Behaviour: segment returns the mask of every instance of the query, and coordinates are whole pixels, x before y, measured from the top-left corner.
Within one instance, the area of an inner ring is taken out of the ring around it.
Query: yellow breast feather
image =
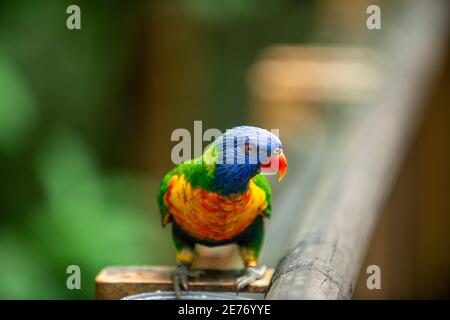
[[[165,199],[165,201],[170,213],[178,225],[188,233],[197,239],[219,241],[231,239],[242,233],[267,206],[265,191],[254,183],[253,178],[249,183],[249,187],[247,191],[238,195],[223,196],[213,192],[208,192],[200,188],[193,188],[187,180],[181,175],[176,175],[171,178]]]

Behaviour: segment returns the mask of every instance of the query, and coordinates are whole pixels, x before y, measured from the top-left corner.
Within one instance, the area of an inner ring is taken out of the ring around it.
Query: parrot
[[[177,265],[173,278],[175,291],[178,297],[182,289],[188,292],[188,278],[198,277],[204,273],[200,270],[190,270],[196,255],[195,244],[213,247],[236,243],[244,266],[243,273],[236,281],[236,287],[238,291],[263,277],[266,267],[257,265],[264,238],[264,219],[271,217],[271,187],[265,175],[278,174],[280,182],[284,177],[287,169],[287,160],[284,154],[281,141],[276,135],[267,130],[251,126],[239,126],[228,130],[213,141],[205,150],[201,156],[181,163],[164,176],[157,197],[158,205],[160,210],[162,226],[172,224],[172,234]]]

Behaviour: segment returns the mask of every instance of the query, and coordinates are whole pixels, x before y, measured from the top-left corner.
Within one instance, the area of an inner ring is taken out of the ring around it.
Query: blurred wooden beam
[[[279,264],[273,277],[267,298],[272,299],[350,299],[352,294],[368,244],[380,210],[393,185],[404,157],[415,134],[417,122],[420,117],[423,96],[438,65],[448,27],[447,22],[448,5],[441,1],[423,3],[416,1],[404,8],[401,19],[397,17],[395,27],[386,23],[383,28],[384,36],[380,50],[382,57],[383,88],[374,103],[363,110],[340,133],[333,137],[332,143],[323,153],[319,163],[314,167],[320,179],[304,205],[299,202],[302,198],[298,190],[304,190],[301,184],[292,187],[281,210],[277,213],[286,223],[278,223],[278,230],[290,230],[292,224],[301,226],[290,238],[291,249]],[[290,217],[299,216],[298,208],[303,208],[301,224],[297,224]],[[301,181],[304,173],[299,171],[296,181]],[[275,243],[271,241],[269,247]]]

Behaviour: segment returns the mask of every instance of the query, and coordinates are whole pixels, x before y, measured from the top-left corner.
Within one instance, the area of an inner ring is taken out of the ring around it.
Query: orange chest
[[[265,192],[252,181],[250,181],[249,188],[245,193],[238,195],[224,196],[211,192],[207,192],[199,188],[192,188],[190,184],[181,176],[175,176],[170,180],[168,190],[166,194],[165,201],[170,213],[178,225],[184,230],[196,238],[203,240],[213,240],[218,241],[231,239],[242,233],[267,206],[265,199]]]

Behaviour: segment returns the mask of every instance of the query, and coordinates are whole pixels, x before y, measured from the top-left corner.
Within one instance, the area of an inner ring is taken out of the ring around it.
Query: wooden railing
[[[383,85],[373,104],[366,108],[350,121],[336,137],[316,149],[318,153],[309,160],[309,172],[298,172],[299,185],[291,185],[280,206],[274,228],[269,230],[268,238],[280,240],[270,242],[266,248],[266,259],[270,261],[279,260],[279,256],[273,254],[283,241],[290,243],[289,251],[278,264],[266,297],[270,299],[347,299],[351,298],[372,233],[385,199],[392,187],[421,115],[421,101],[430,81],[430,76],[435,72],[448,27],[445,18],[448,7],[444,2],[412,2],[397,20],[400,24],[382,27],[386,30],[377,51],[380,55],[380,71],[382,75]],[[293,230],[289,237],[281,237],[278,230]],[[308,182],[316,180],[313,188],[308,191]],[[301,227],[297,230],[291,229],[293,224]]]

